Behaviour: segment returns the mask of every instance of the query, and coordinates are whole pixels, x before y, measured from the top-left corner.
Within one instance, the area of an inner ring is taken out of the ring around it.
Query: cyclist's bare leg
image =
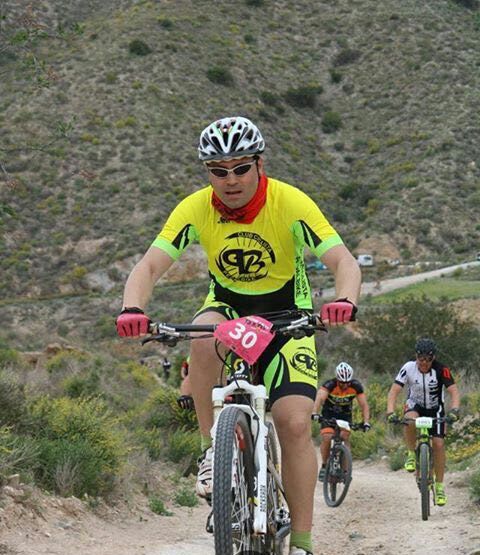
[[[318,472],[316,455],[311,436],[311,429],[310,418],[313,407],[313,400],[298,394],[279,398],[273,405],[272,412],[281,447],[282,457],[282,477],[290,512],[292,530],[299,532],[310,532],[312,527],[314,493]]]
[[[446,459],[445,450],[445,443],[443,438],[437,437],[433,437],[432,440],[434,463],[435,476],[437,482],[443,482],[444,478],[445,464]]]
[[[215,349],[215,340],[211,338],[191,340],[189,375],[190,384],[201,435],[208,438],[213,423],[212,400],[211,402],[212,388],[217,382],[220,375],[222,364],[217,355]],[[207,324],[220,323],[226,319],[220,314],[213,312],[206,312],[196,317],[193,323],[198,324]],[[219,347],[221,353],[225,351]]]
[[[323,465],[326,465],[330,452],[331,439],[333,438],[333,434],[331,433],[322,433],[321,435],[322,439],[320,447],[320,451]]]
[[[404,426],[404,439],[408,450],[414,451],[416,444],[416,435],[415,422],[410,422]],[[404,416],[406,418],[416,418],[420,415],[414,411],[407,411]]]
[[[340,434],[341,437],[345,444],[350,447],[350,432],[346,431],[342,431]]]

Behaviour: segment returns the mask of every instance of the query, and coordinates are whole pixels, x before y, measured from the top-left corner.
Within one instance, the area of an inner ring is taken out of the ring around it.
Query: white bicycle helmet
[[[223,118],[212,123],[203,130],[200,136],[198,150],[200,160],[205,162],[217,160],[229,160],[259,154],[265,150],[265,142],[259,130],[249,119],[239,116]]]
[[[351,366],[347,363],[345,362],[340,362],[336,368],[336,376],[339,381],[344,382],[348,382],[352,380],[353,376],[353,370]]]

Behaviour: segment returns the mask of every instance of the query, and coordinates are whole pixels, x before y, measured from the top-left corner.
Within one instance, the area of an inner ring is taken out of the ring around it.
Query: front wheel
[[[344,444],[338,444],[332,446],[329,458],[327,462],[325,476],[323,483],[323,493],[326,504],[331,507],[336,507],[340,505],[346,497],[352,478],[352,457],[349,448]]]
[[[254,496],[254,480],[253,447],[249,424],[245,413],[236,407],[226,407],[221,413],[217,422],[213,470],[213,491],[212,502],[213,508],[215,551],[216,555],[235,555],[241,553],[259,553],[258,539],[252,535],[252,500]]]
[[[429,447],[426,443],[420,444],[419,453],[419,477],[418,477],[421,496],[421,506],[422,520],[428,520],[430,512],[430,501],[429,478],[429,459],[430,455],[429,451]]]

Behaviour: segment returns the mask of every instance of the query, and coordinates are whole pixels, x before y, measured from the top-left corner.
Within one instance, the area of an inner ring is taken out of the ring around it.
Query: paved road
[[[474,261],[455,265],[433,270],[396,278],[387,279],[380,282],[379,288],[377,282],[366,282],[362,283],[361,294],[363,296],[369,294],[374,296],[388,292],[430,279],[436,278],[444,275],[453,273],[458,269],[463,269],[480,266],[480,261]],[[334,288],[324,289],[324,297],[329,298],[333,297],[335,294]]]

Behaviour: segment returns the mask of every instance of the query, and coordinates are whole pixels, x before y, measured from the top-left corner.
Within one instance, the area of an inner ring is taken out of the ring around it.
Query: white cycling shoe
[[[293,546],[290,548],[289,555],[313,555],[313,553],[309,551],[304,550],[304,549]]]
[[[196,492],[199,497],[208,498],[212,495],[212,469],[213,449],[210,447],[204,452],[198,460],[198,471],[196,485]]]

